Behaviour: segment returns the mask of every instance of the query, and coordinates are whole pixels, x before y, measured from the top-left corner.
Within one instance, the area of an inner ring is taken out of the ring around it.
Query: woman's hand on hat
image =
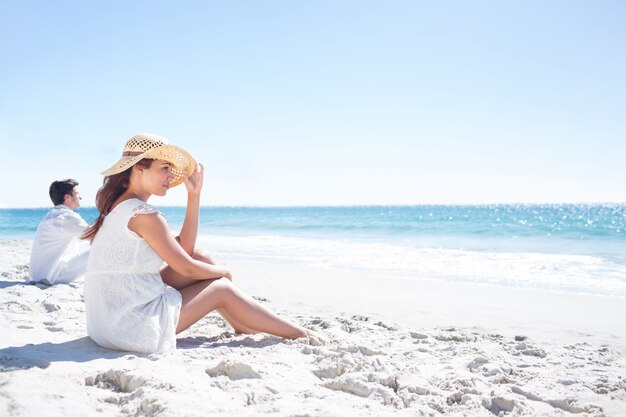
[[[195,167],[194,173],[190,176],[184,176],[183,181],[187,190],[188,194],[193,195],[200,195],[201,190],[203,185],[204,169],[203,164],[199,163]]]

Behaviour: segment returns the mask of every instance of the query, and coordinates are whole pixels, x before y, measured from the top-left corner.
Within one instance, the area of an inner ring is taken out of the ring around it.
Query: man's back
[[[60,280],[64,282],[71,282],[84,272],[88,247],[86,242],[82,242],[77,239],[88,225],[83,218],[68,207],[62,204],[53,207],[39,225],[34,239],[30,263],[30,280],[52,284]]]

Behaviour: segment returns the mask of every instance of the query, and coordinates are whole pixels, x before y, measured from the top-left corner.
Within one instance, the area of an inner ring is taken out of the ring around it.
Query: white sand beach
[[[0,416],[230,416],[234,415],[325,416],[625,416],[626,408],[626,299],[442,282],[380,279],[317,267],[243,261],[231,266],[237,284],[275,311],[323,334],[327,340],[320,343],[301,340],[289,341],[265,335],[236,335],[216,314],[207,317],[178,337],[178,351],[164,355],[141,355],[100,348],[86,336],[82,282],[48,287],[25,284],[31,241],[8,241],[0,244]]]

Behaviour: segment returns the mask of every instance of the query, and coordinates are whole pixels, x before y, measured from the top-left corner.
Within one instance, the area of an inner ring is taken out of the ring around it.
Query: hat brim
[[[142,159],[156,159],[163,160],[172,164],[172,173],[174,178],[170,182],[170,187],[174,187],[181,184],[185,176],[190,176],[194,173],[196,166],[196,162],[192,156],[186,151],[176,146],[167,144],[147,151],[137,156],[124,156],[109,168],[100,173],[102,175],[109,176],[118,174],[133,166]]]

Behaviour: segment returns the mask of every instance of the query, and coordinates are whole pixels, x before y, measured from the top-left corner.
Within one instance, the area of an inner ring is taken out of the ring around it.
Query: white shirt
[[[88,259],[89,247],[88,243],[78,239],[88,226],[85,220],[78,214],[65,205],[61,204],[52,208],[38,226],[33,244],[30,262],[30,280],[36,282],[42,282],[50,285],[58,282],[69,283],[84,275]]]

